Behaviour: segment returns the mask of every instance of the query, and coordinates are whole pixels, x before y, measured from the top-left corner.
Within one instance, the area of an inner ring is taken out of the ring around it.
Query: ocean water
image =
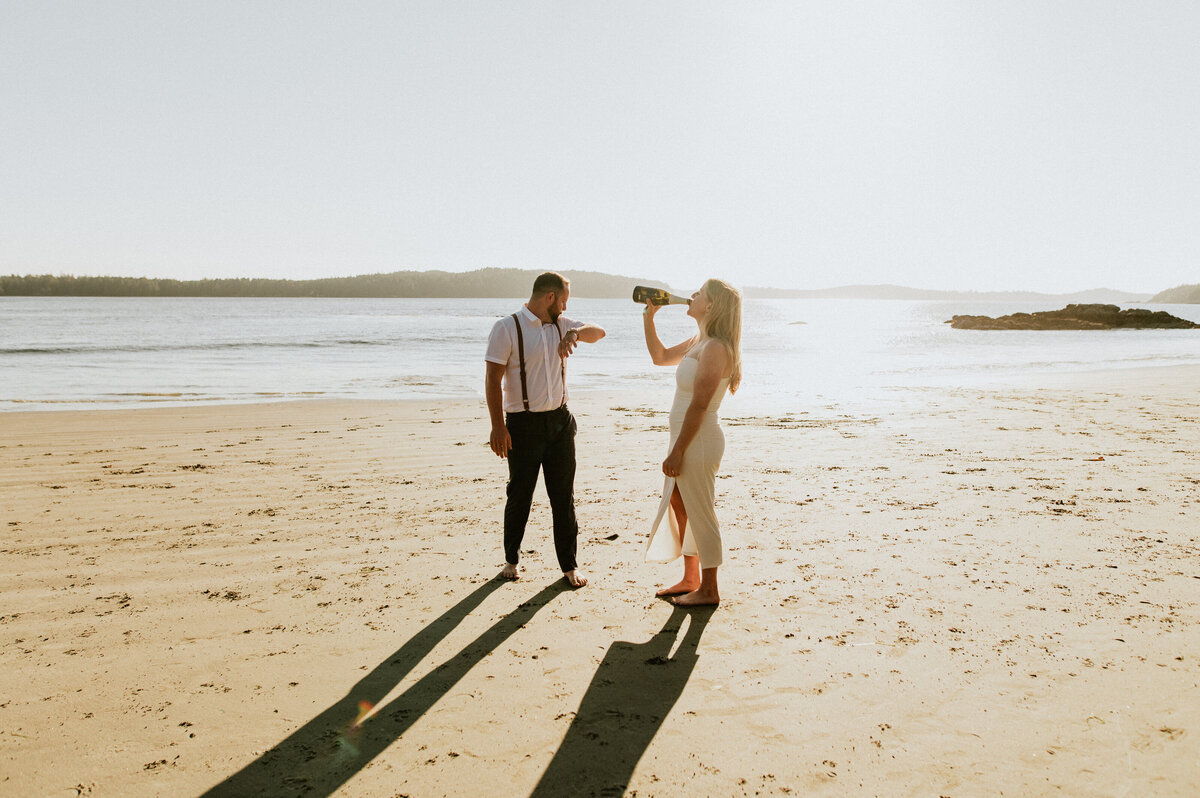
[[[487,334],[497,319],[519,309],[522,300],[465,299],[52,298],[0,296],[0,411],[98,408],[319,398],[419,399],[483,398],[483,352]],[[812,407],[856,406],[902,401],[919,387],[984,384],[1052,373],[1200,363],[1200,331],[992,332],[953,330],[944,322],[956,313],[994,315],[1052,309],[1062,304],[821,300],[748,300],[743,311],[744,389],[726,402],[726,413],[801,412]],[[657,406],[670,399],[673,369],[652,366],[643,343],[640,307],[629,301],[572,298],[567,315],[602,325],[609,334],[599,345],[582,345],[568,363],[568,385],[577,396],[590,391],[617,391],[632,406]],[[692,335],[696,326],[680,306],[669,306],[658,313],[660,336],[669,345]],[[1200,305],[1153,305],[1178,316],[1200,322]]]

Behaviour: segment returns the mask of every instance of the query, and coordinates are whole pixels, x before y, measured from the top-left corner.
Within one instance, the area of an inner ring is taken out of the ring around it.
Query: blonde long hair
[[[708,337],[721,341],[729,349],[733,362],[729,385],[730,392],[736,392],[740,384],[742,376],[742,366],[740,350],[740,344],[742,321],[742,297],[739,291],[729,284],[719,279],[712,278],[705,282],[702,289],[705,294],[713,303],[704,319],[705,333]]]

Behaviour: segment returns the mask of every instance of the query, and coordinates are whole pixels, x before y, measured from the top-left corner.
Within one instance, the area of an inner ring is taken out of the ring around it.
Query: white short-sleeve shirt
[[[558,352],[561,336],[569,330],[581,327],[585,323],[560,315],[556,323],[543,323],[526,306],[515,314],[521,320],[526,366],[526,381],[530,411],[542,412],[556,409],[566,401],[562,362]],[[513,316],[506,316],[496,322],[489,336],[485,357],[486,361],[506,366],[503,382],[503,408],[505,412],[524,412],[517,338]]]

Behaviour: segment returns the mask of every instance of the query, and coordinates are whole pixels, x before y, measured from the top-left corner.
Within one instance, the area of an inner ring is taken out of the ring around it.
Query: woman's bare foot
[[[564,577],[572,587],[579,588],[587,585],[588,581],[585,575],[580,571],[576,569],[568,572],[564,572]]]
[[[689,579],[685,578],[675,585],[661,589],[656,592],[656,597],[664,597],[681,595],[695,591],[700,586],[700,579]]]
[[[698,589],[683,595],[678,596],[672,600],[672,603],[678,606],[715,606],[719,604],[719,596],[715,591]]]
[[[503,568],[500,574],[501,578],[509,580],[517,580],[520,576],[518,564],[506,563]]]

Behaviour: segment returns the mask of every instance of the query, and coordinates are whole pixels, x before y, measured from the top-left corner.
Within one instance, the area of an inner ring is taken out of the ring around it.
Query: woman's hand
[[[674,478],[678,477],[681,471],[682,461],[682,454],[676,451],[673,447],[667,458],[663,461],[662,470],[665,476]]]
[[[643,312],[645,318],[650,321],[653,321],[655,314],[657,313],[661,306],[653,304],[648,299],[644,302],[646,306]]]

